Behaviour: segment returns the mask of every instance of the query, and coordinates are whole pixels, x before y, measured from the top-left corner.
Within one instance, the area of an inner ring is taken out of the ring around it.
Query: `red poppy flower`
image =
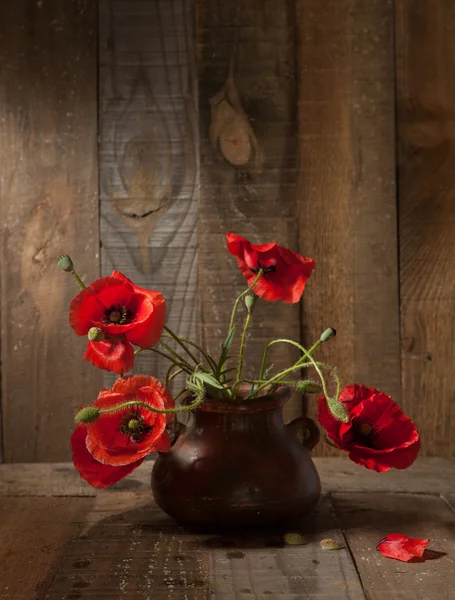
[[[302,256],[286,248],[281,247],[275,242],[267,244],[253,245],[247,240],[232,233],[226,233],[227,248],[230,254],[236,257],[240,270],[250,286],[261,268],[264,272],[254,288],[255,294],[261,298],[271,301],[282,300],[289,303],[295,303],[299,301],[303,293],[306,282],[315,266],[313,259]]]
[[[412,420],[406,416],[392,398],[381,391],[358,384],[352,384],[342,389],[339,399],[347,409],[350,417],[349,422],[345,423],[337,420],[331,413],[324,397],[318,398],[318,416],[320,424],[326,429],[328,436],[337,447],[348,452],[351,460],[372,470],[380,472],[386,471],[391,468],[406,469],[415,461],[420,448],[420,438],[418,430]]]
[[[109,370],[121,374],[130,370],[134,362],[134,354],[131,343],[143,348],[151,347],[159,341],[163,328],[165,316],[165,301],[161,293],[137,287],[121,273],[114,271],[111,276],[98,279],[76,296],[70,305],[70,325],[78,335],[87,335],[92,326],[101,329],[108,339],[89,343],[84,358],[99,368]]]
[[[141,464],[146,455],[156,451],[165,452],[170,449],[170,440],[165,428],[168,420],[172,418],[172,414],[162,414],[153,412],[143,407],[137,405],[125,407],[109,413],[102,413],[96,421],[86,424],[82,423],[78,425],[71,439],[73,454],[73,461],[82,478],[95,487],[106,487],[121,479]],[[111,408],[132,400],[139,400],[161,410],[174,407],[174,401],[165,386],[153,377],[139,375],[117,380],[111,390],[103,389],[92,406],[101,409]]]
[[[385,557],[407,562],[416,557],[422,557],[429,543],[430,539],[425,539],[411,538],[401,534],[391,533],[393,534],[389,534],[378,542],[377,548]]]

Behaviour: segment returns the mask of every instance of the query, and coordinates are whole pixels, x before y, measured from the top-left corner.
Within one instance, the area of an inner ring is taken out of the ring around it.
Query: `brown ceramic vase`
[[[152,470],[152,490],[158,506],[170,516],[183,523],[224,526],[259,526],[276,524],[301,518],[314,508],[320,498],[320,481],[311,457],[311,450],[319,440],[319,430],[311,419],[301,416],[285,426],[281,409],[289,398],[289,388],[283,387],[273,393],[251,400],[224,401],[210,398],[194,411],[192,418],[169,452],[160,454]]]

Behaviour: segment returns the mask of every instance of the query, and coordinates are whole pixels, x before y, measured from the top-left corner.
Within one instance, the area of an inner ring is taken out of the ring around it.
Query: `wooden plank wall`
[[[231,230],[256,242],[275,240],[316,259],[317,267],[307,287],[302,306],[262,303],[247,349],[248,373],[257,369],[263,344],[274,337],[300,337],[310,345],[328,325],[336,327],[339,335],[319,355],[339,367],[344,383],[356,381],[376,386],[393,395],[415,419],[422,432],[424,455],[454,455],[455,443],[452,428],[455,392],[452,382],[454,324],[453,315],[455,243],[454,64],[455,7],[452,0],[249,0],[100,0],[98,17],[95,0],[44,1],[18,0],[0,7],[0,129],[2,158],[0,171],[1,263],[0,286],[3,461],[67,460],[74,410],[97,394],[104,376],[81,359],[85,341],[72,336],[65,311],[77,288],[53,266],[60,252],[71,252],[85,281],[117,268],[142,285],[162,290],[168,300],[168,322],[173,329],[216,349],[225,333],[233,298],[243,287],[243,280],[224,247],[224,233]],[[166,365],[143,354],[136,367],[163,377]],[[275,366],[287,365],[295,354],[284,346],[274,354]],[[287,408],[287,419],[302,412],[299,396]],[[331,454],[327,445],[319,445],[316,454]]]
[[[0,119],[1,159],[0,180],[1,192],[0,213],[2,230],[0,246],[2,393],[4,460],[8,462],[57,460],[70,458],[69,438],[73,427],[73,416],[78,407],[97,395],[101,380],[100,374],[81,359],[86,341],[73,335],[69,327],[67,312],[70,300],[77,291],[72,279],[57,268],[56,260],[64,251],[76,257],[80,274],[88,280],[98,277],[98,198],[96,132],[97,113],[96,106],[96,0],[81,0],[33,2],[18,0],[13,3],[1,3],[0,12]]]
[[[197,164],[196,79],[194,13],[192,0],[116,1],[100,0],[99,140],[101,234],[101,268],[104,275],[115,269],[123,272],[137,284],[162,291],[167,301],[167,325],[184,337],[198,338],[197,273]],[[150,353],[142,353],[136,363],[135,370],[165,377],[169,364]],[[116,377],[107,375],[104,381],[108,384]]]
[[[396,0],[397,96],[399,147],[398,173],[399,195],[401,313],[403,400],[404,408],[413,415],[421,427],[425,451],[432,455],[453,455],[455,451],[455,386],[453,374],[455,362],[455,208],[455,3],[450,0]]]
[[[295,78],[295,3],[291,0],[278,3],[273,0],[250,0],[247,4],[241,0],[199,0],[198,5],[200,164],[201,184],[199,210],[200,286],[202,339],[209,348],[216,349],[226,332],[234,299],[244,288],[244,279],[239,273],[235,259],[228,257],[225,245],[225,233],[230,231],[248,238],[254,243],[263,243],[276,240],[293,248],[298,248],[297,205],[297,155],[298,151]],[[245,373],[257,376],[264,344],[275,338],[292,338],[299,335],[300,321],[298,306],[261,302],[256,309],[246,354]],[[289,365],[296,357],[293,346],[277,347],[270,361],[278,368]],[[300,399],[296,397],[285,409],[287,418],[301,413]],[[241,311],[236,330],[243,326]]]

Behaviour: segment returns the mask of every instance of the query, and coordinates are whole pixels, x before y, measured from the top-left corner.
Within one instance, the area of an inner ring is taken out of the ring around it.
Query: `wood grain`
[[[0,597],[4,600],[28,600],[42,598],[50,585],[63,553],[63,549],[77,534],[81,527],[85,513],[87,513],[93,501],[89,499],[77,498],[3,498],[0,507]]]
[[[323,502],[312,518],[300,523],[298,528],[306,537],[308,544],[304,546],[286,546],[283,541],[283,530],[251,531],[232,533],[200,532],[180,526],[165,515],[151,502],[148,494],[118,493],[111,496],[101,495],[97,497],[92,511],[88,514],[80,536],[67,550],[46,597],[49,600],[65,597],[76,590],[80,598],[157,598],[195,600],[228,600],[254,598],[262,600],[275,596],[288,600],[302,598],[335,597],[339,599],[359,600],[364,598],[355,568],[346,549],[335,554],[321,550],[319,542],[324,536],[343,540],[328,498]]]
[[[68,302],[78,292],[70,277],[57,269],[56,260],[63,253],[71,253],[82,277],[89,281],[98,275],[98,219],[96,141],[96,1],[86,0],[31,2],[19,0],[13,3],[2,3],[0,10],[0,134],[2,146],[0,217],[2,228],[0,256],[1,307],[2,405],[3,412],[4,460],[9,462],[65,460],[70,458],[69,438],[73,425],[73,415],[79,406],[96,397],[101,382],[99,373],[81,358],[87,341],[75,337],[68,324]]]
[[[107,275],[115,268],[134,280],[137,285],[162,291],[167,301],[167,324],[183,337],[198,338],[197,273],[197,145],[195,56],[194,37],[194,9],[192,0],[117,1],[100,0],[100,98],[99,113],[100,131],[101,255],[102,272]],[[154,355],[144,353],[137,359],[135,371],[144,371],[163,378],[169,366],[163,359],[156,360]],[[107,376],[106,383],[111,383],[114,377]]]
[[[455,5],[451,0],[429,1],[397,0],[396,5],[396,33],[399,157],[398,169],[399,190],[400,272],[403,385],[403,405],[416,421],[421,430],[424,452],[430,455],[453,455],[455,451],[453,424],[455,417],[455,388],[451,373],[455,359],[454,336],[455,256],[455,135],[454,120],[455,87],[453,77],[455,65]]]
[[[296,250],[298,241],[296,220],[297,164],[294,25],[294,1],[252,0],[247,3],[237,0],[199,0],[197,23],[199,73],[200,172],[201,182],[199,211],[200,283],[200,297],[202,314],[202,341],[213,351],[218,351],[220,342],[225,338],[234,299],[245,287],[245,282],[238,270],[235,259],[229,256],[225,247],[225,233],[231,231],[247,238],[253,243],[277,242]],[[256,308],[246,352],[246,375],[257,376],[264,345],[274,338],[299,338],[299,308],[292,304],[259,302]],[[270,353],[270,360],[277,368],[291,365],[296,357],[293,347],[283,346]],[[302,413],[299,396],[286,407],[284,416],[289,417]],[[237,331],[242,327],[244,311],[239,311]]]
[[[303,338],[309,345],[329,326],[336,328],[338,337],[322,348],[318,356],[339,368],[343,383],[359,382],[382,390],[400,401],[399,325],[396,216],[393,40],[393,6],[391,0],[374,0],[367,2],[356,0],[298,0],[298,100],[300,156],[299,167],[300,250],[316,259],[316,269],[303,299]],[[321,444],[315,451],[320,454],[334,454],[330,446]],[[315,413],[310,399],[310,415]]]
[[[321,480],[323,492],[399,492],[435,494],[442,494],[455,505],[455,498],[449,495],[455,493],[455,459],[433,458],[420,458],[408,469],[403,471],[395,470],[380,474],[366,469],[345,458],[315,457],[314,462]],[[150,488],[150,477],[153,461],[146,461],[125,479],[104,490],[97,490],[81,480],[72,463],[16,464],[5,464],[0,466],[0,496],[90,496],[112,494],[120,492],[148,492]]]
[[[333,502],[340,525],[344,531],[369,600],[405,600],[412,598],[418,600],[452,600],[455,581],[455,572],[453,568],[453,550],[455,542],[455,515],[442,499],[427,495],[391,494],[351,494],[335,494]],[[389,533],[398,533],[423,539],[430,538],[428,549],[443,555],[425,554],[423,560],[415,559],[409,563],[401,562],[383,557],[376,549],[377,542]]]

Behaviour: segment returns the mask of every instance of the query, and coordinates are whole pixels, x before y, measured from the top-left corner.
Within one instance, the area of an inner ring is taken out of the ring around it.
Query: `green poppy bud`
[[[79,411],[75,418],[77,422],[87,423],[85,424],[91,423],[97,420],[100,415],[100,411],[95,407],[91,406],[87,406]]]
[[[104,333],[101,329],[96,327],[91,327],[88,333],[88,339],[93,342],[97,342],[102,341],[105,337]]]
[[[245,297],[245,304],[247,308],[248,312],[252,312],[253,309],[256,303],[258,298],[256,295],[252,294],[247,294]]]
[[[63,255],[58,259],[57,263],[60,268],[64,271],[68,272],[72,272],[74,267],[73,263],[71,259],[68,255]]]
[[[321,334],[320,339],[321,342],[326,342],[336,335],[336,330],[333,328],[328,328]]]

